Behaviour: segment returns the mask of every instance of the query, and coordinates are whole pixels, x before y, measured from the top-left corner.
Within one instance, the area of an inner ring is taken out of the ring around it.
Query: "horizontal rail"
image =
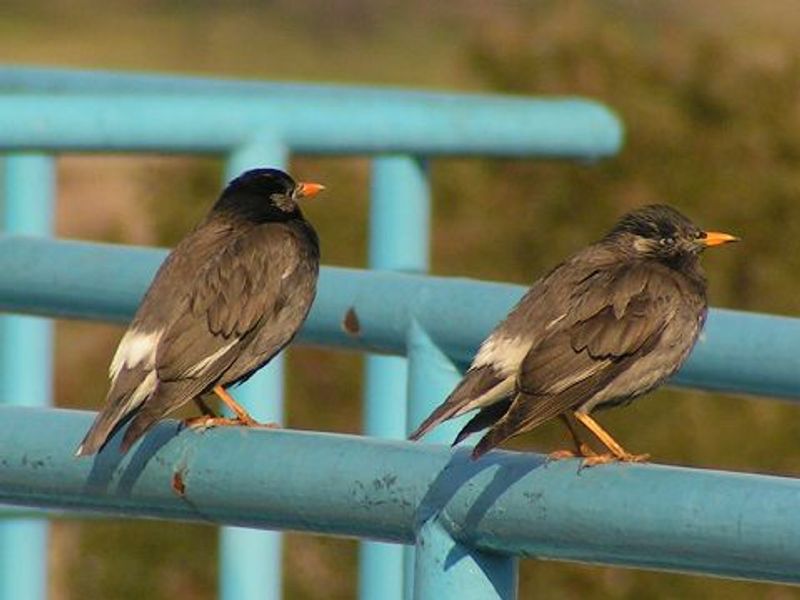
[[[81,94],[92,95],[100,93],[153,94],[179,94],[186,96],[199,93],[204,94],[239,96],[252,96],[279,95],[295,97],[312,95],[370,101],[389,99],[406,102],[430,101],[434,102],[452,99],[467,99],[473,101],[492,101],[505,98],[528,101],[532,98],[521,96],[467,92],[452,93],[385,85],[365,85],[333,83],[311,83],[291,81],[270,81],[198,77],[170,73],[166,74],[132,71],[118,72],[114,71],[8,66],[0,66],[0,94],[38,93],[43,92],[50,94]]]
[[[13,504],[266,528],[275,528],[360,537],[411,544],[420,525],[435,514],[455,540],[489,552],[792,582],[800,582],[800,480],[649,465],[609,465],[578,471],[576,461],[545,462],[542,455],[494,452],[479,461],[470,461],[467,451],[437,446],[329,434],[225,428],[203,432],[179,430],[174,420],[163,423],[128,455],[120,456],[115,442],[94,460],[74,458],[72,451],[94,416],[85,412],[6,407],[0,408],[0,502]]]
[[[71,94],[17,93],[0,95],[0,150],[97,151],[149,151],[207,153],[224,153],[266,135],[295,152],[323,154],[363,154],[398,152],[426,155],[540,156],[585,159],[598,158],[616,153],[622,142],[622,127],[610,110],[599,103],[580,99],[531,99],[522,97],[439,94],[392,91],[375,92],[362,97],[352,91],[322,93],[312,85],[307,94],[287,89],[262,95],[196,94],[187,97],[168,94]]]
[[[413,316],[452,361],[468,364],[480,342],[524,292],[524,287],[458,278],[432,277],[328,267],[322,269],[319,295],[299,339],[310,343],[405,355],[407,334]],[[0,236],[0,310],[50,316],[121,322],[129,320],[166,251],[158,249],[81,242],[44,240],[19,236]],[[705,331],[686,365],[672,382],[698,388],[793,398],[800,397],[800,319],[712,308]],[[348,327],[343,324],[349,312]]]

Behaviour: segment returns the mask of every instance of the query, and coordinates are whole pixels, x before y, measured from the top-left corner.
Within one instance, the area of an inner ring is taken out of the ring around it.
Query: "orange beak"
[[[710,231],[708,231],[705,238],[702,240],[703,244],[707,247],[722,245],[727,243],[741,241],[738,237],[725,233]]]
[[[303,182],[299,182],[296,187],[295,195],[299,198],[309,198],[314,196],[326,188],[322,185],[317,183]]]

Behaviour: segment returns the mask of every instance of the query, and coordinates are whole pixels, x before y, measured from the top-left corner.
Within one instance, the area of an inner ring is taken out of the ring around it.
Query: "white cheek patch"
[[[505,377],[515,374],[530,348],[531,343],[520,338],[510,338],[490,336],[482,344],[472,364],[472,368],[476,368],[489,365]]]
[[[151,332],[144,332],[131,328],[123,337],[112,360],[109,370],[110,379],[114,380],[123,368],[133,368],[141,364],[147,369],[152,369],[155,364],[155,358],[158,344],[163,333],[163,329]]]
[[[652,251],[654,246],[653,242],[649,240],[642,237],[636,236],[633,242],[633,246],[636,251],[642,254],[646,254]]]
[[[201,374],[210,367],[230,349],[237,343],[239,342],[239,338],[234,338],[230,343],[222,347],[212,354],[200,361],[184,373],[187,377],[194,377]]]

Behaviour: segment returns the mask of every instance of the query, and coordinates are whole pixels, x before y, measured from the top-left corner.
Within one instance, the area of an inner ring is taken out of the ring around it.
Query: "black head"
[[[296,183],[293,178],[281,170],[268,168],[248,170],[230,182],[212,209],[212,213],[222,213],[256,222],[283,221],[302,218],[302,214],[296,200],[314,195],[323,189],[322,185],[310,183]]]
[[[612,241],[623,251],[634,256],[656,259],[669,264],[679,265],[696,259],[702,251],[708,247],[739,240],[735,237],[724,233],[704,231],[677,210],[667,205],[656,204],[643,207],[624,215],[606,238]]]

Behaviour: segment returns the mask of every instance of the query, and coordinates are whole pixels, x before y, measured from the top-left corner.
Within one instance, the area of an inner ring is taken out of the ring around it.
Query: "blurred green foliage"
[[[90,10],[87,2],[32,5],[12,0],[0,44],[9,60],[65,61],[82,66],[166,69],[222,75],[336,80],[559,96],[584,95],[609,103],[627,124],[627,142],[620,156],[592,165],[539,160],[438,160],[432,166],[435,201],[433,259],[435,273],[528,283],[577,248],[598,238],[624,210],[649,202],[671,202],[706,227],[737,233],[744,243],[706,255],[713,305],[789,314],[798,313],[800,258],[800,65],[795,31],[800,22],[800,9],[789,1],[696,3],[687,0],[452,3],[340,1],[245,3],[196,2],[170,6],[159,2],[117,2],[112,10]],[[599,418],[633,451],[650,452],[658,462],[796,475],[800,419],[790,404],[667,389]],[[214,598],[216,532],[212,528],[174,524],[93,522],[56,526],[56,536],[69,540],[69,552],[58,543],[52,560],[67,574],[53,583],[59,598]],[[530,560],[522,563],[521,598],[793,598],[799,594],[790,587]],[[293,349],[288,387],[288,422],[291,427],[352,432],[360,430],[360,356],[312,348]],[[362,266],[365,258],[368,163],[361,159],[298,159],[291,166],[297,176],[325,182],[329,190],[305,211],[320,231],[325,263]],[[222,167],[216,160],[203,160],[142,166],[136,181],[140,218],[149,221],[156,243],[171,245],[201,218],[219,188]],[[355,594],[355,542],[290,534],[285,558],[287,599],[352,598]],[[59,326],[59,403],[95,407],[105,388],[104,371],[115,342],[115,329],[71,324]],[[511,445],[549,451],[565,442],[558,426],[546,426]],[[77,358],[69,352],[77,343],[87,350]]]

